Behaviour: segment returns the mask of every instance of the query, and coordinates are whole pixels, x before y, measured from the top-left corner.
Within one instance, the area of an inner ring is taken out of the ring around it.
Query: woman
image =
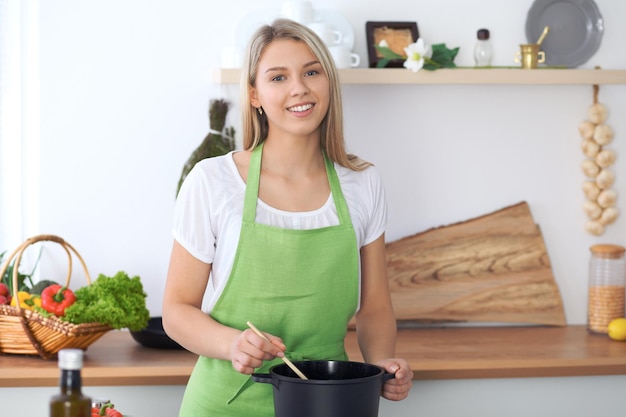
[[[163,304],[164,327],[169,335],[199,357],[184,395],[180,416],[273,416],[272,385],[252,382],[250,373],[265,372],[285,355],[293,360],[348,360],[343,344],[349,319],[354,315],[360,347],[366,361],[380,366],[396,376],[384,385],[382,396],[393,401],[407,397],[413,375],[406,361],[395,357],[395,321],[389,294],[384,245],[386,207],[380,178],[372,165],[347,154],[344,147],[340,85],[332,58],[321,40],[310,29],[289,20],[279,20],[258,30],[251,39],[242,75],[243,150],[199,162],[185,180],[177,200],[173,233],[174,239]],[[272,342],[268,342],[246,327],[247,320],[263,331]],[[210,281],[214,293],[203,309],[203,297]]]

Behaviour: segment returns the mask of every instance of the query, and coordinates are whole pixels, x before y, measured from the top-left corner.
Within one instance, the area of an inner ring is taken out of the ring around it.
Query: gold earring
[[[259,115],[263,115],[263,111],[262,107],[258,107],[260,108],[257,108],[257,110],[259,114]]]

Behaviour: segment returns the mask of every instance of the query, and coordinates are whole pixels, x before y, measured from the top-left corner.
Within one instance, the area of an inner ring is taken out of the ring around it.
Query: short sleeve
[[[368,184],[369,190],[368,200],[370,205],[370,219],[365,223],[363,247],[377,239],[385,232],[387,225],[387,206],[384,185],[378,172],[373,166],[365,170],[368,175],[368,181],[365,183]]]
[[[174,210],[172,234],[175,240],[181,245],[193,256],[205,263],[212,263],[214,259],[216,237],[211,225],[211,206],[208,179],[198,163],[189,173],[185,179],[178,194]]]
[[[376,168],[371,166],[361,171],[354,171],[348,168],[335,165],[340,180],[344,196],[347,202],[358,243],[360,248],[376,240],[385,232],[387,225],[387,209],[385,192],[381,178]]]

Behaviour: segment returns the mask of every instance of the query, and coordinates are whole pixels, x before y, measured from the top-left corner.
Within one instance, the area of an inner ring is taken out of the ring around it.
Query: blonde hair
[[[321,127],[320,145],[330,159],[340,165],[353,170],[363,170],[371,164],[357,157],[346,153],[343,131],[343,110],[340,81],[336,67],[328,49],[323,42],[315,33],[305,26],[287,19],[277,19],[270,25],[264,25],[256,31],[249,42],[241,76],[241,101],[243,125],[243,146],[246,150],[255,148],[265,140],[268,134],[268,122],[265,114],[259,114],[256,108],[250,103],[250,89],[255,87],[260,58],[263,51],[273,40],[286,39],[304,42],[320,63],[329,80],[330,88],[330,99],[328,111],[322,122]]]

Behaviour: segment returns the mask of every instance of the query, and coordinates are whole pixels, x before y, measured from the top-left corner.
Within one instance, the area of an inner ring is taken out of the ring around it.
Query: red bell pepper
[[[66,308],[72,305],[76,299],[75,295],[72,290],[64,286],[58,284],[54,284],[47,287],[42,291],[41,296],[42,306],[47,312],[52,313],[59,317],[64,316]]]

